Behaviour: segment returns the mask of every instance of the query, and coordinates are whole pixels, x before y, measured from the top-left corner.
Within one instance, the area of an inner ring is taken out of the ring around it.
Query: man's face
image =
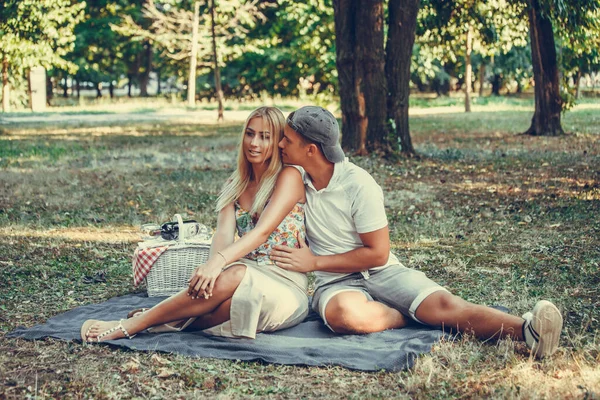
[[[299,134],[286,124],[284,128],[284,134],[278,146],[281,150],[282,161],[286,164],[298,165],[304,167],[303,163],[306,163],[306,157],[307,147]]]

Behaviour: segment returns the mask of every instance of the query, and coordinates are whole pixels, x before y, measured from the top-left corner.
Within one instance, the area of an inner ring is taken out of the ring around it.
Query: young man
[[[563,320],[560,312],[552,303],[543,300],[538,302],[532,311],[521,318],[487,307],[470,303],[452,294],[448,290],[427,278],[422,272],[404,267],[390,251],[389,234],[382,190],[367,172],[347,160],[339,144],[339,126],[331,113],[320,107],[306,106],[288,115],[283,138],[279,144],[284,163],[301,166],[305,171],[304,178],[307,198],[306,217],[307,236],[310,248],[291,249],[286,247],[276,247],[271,256],[279,267],[300,272],[314,272],[316,277],[313,307],[321,316],[328,327],[337,333],[367,333],[405,326],[408,318],[427,325],[472,333],[482,339],[510,337],[526,342],[533,354],[539,358],[551,355],[557,348]]]

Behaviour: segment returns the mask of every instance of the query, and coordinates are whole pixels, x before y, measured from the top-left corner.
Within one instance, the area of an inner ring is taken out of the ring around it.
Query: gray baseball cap
[[[327,110],[321,107],[315,106],[305,106],[290,114],[287,119],[287,124],[293,129],[301,135],[319,144],[325,156],[330,162],[335,163],[343,161],[345,156],[339,142],[339,126],[337,121],[333,115]]]

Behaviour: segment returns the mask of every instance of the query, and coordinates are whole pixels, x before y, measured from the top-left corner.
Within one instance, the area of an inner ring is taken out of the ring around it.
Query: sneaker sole
[[[551,355],[557,350],[560,336],[563,324],[563,319],[561,314],[555,305],[548,301],[540,300],[535,306],[532,312],[533,316],[532,321],[532,326],[539,335],[539,341],[536,346],[532,349],[532,353],[538,358],[546,357]]]

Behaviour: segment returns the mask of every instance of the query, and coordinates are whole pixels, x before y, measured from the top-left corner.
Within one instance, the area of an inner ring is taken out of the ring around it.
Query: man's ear
[[[308,145],[307,154],[310,157],[316,156],[318,154],[319,150],[317,146],[313,143],[312,143]]]

